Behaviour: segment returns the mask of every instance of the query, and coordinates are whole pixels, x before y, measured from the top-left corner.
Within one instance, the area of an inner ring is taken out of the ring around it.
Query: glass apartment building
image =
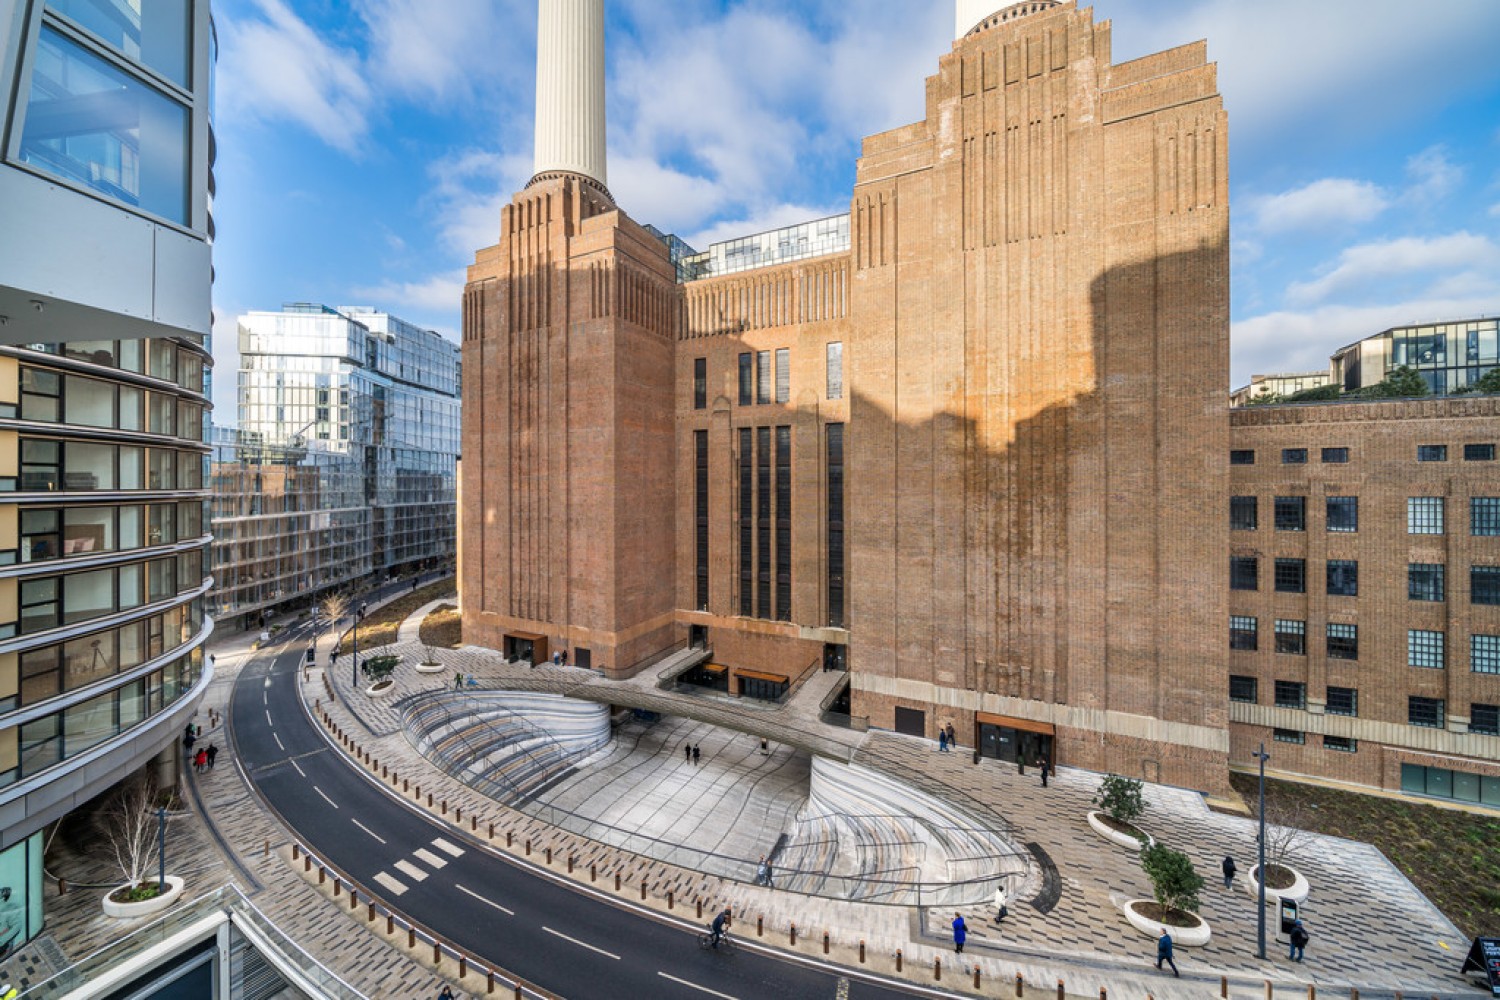
[[[1500,364],[1500,319],[1490,317],[1395,327],[1342,348],[1331,357],[1331,373],[1335,382],[1350,391],[1378,383],[1396,368],[1404,366],[1414,369],[1426,382],[1433,394],[1442,395],[1461,391]]]
[[[208,3],[170,0],[131,4],[99,0],[0,0],[0,496],[0,888],[9,889],[5,927],[0,960],[42,930],[42,828],[152,763],[168,785],[177,775],[176,740],[211,678],[202,649],[213,625],[204,610],[208,579],[206,343],[211,329],[210,96],[213,32]]]
[[[253,628],[264,613],[306,604],[328,589],[382,580],[452,563],[455,551],[456,468],[459,446],[459,347],[436,334],[370,308],[291,304],[276,312],[253,312],[239,318],[238,430],[216,431],[213,467],[216,589],[212,604],[216,615]]]

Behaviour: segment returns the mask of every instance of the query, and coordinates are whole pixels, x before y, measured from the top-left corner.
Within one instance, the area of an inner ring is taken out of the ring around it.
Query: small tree
[[[144,881],[158,859],[158,821],[155,808],[156,790],[150,778],[143,772],[119,786],[95,814],[95,822],[98,830],[110,847],[117,865],[134,899],[152,898],[165,889],[153,882],[149,885]]]
[[[1104,778],[1097,793],[1091,803],[1097,806],[1107,815],[1121,823],[1131,824],[1142,815],[1147,805],[1142,796],[1143,782],[1139,779],[1133,779],[1111,774]]]
[[[1267,810],[1266,847],[1267,866],[1288,866],[1292,858],[1310,843],[1314,835],[1305,828],[1307,821],[1302,802],[1294,801],[1280,803]]]
[[[1500,366],[1489,370],[1483,377],[1462,387],[1456,391],[1460,393],[1474,393],[1491,394],[1500,393]]]
[[[1204,879],[1197,874],[1189,857],[1185,854],[1159,843],[1153,843],[1141,850],[1140,859],[1143,870],[1152,881],[1154,898],[1164,909],[1195,913],[1200,905],[1198,894],[1204,884]]]
[[[424,657],[423,661],[424,665],[437,665],[441,662],[439,661],[436,648],[430,645],[423,645]]]
[[[399,661],[399,656],[387,653],[368,657],[361,663],[361,671],[373,685],[389,679]]]
[[[350,600],[346,595],[336,592],[331,592],[323,597],[319,604],[322,614],[326,617],[331,628],[336,628],[338,621],[349,612]]]
[[[1359,390],[1357,394],[1360,398],[1376,399],[1389,398],[1401,398],[1430,395],[1429,385],[1416,371],[1407,366],[1399,366],[1390,372],[1382,381]]]

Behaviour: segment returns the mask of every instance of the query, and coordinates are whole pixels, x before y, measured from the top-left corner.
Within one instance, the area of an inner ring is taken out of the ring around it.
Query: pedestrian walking
[[[951,722],[946,725],[946,732],[950,748],[957,745],[956,732],[952,723]]]
[[[454,685],[455,689],[461,689],[463,686],[464,675],[460,672],[456,672],[455,677],[455,683]]]
[[[196,737],[190,730],[184,737],[182,742],[185,750],[191,753],[193,745],[196,740]],[[188,728],[191,730],[191,726]]]
[[[683,748],[685,757],[685,761],[691,763],[692,759],[692,746],[689,744],[684,744]]]
[[[994,904],[996,908],[996,914],[995,921],[997,924],[1002,922],[1004,918],[1008,915],[1007,896],[1004,884],[1002,883],[997,886],[994,898]]]
[[[1297,919],[1294,923],[1289,937],[1290,941],[1289,959],[1299,962],[1303,961],[1305,947],[1309,942],[1310,936],[1301,919]]]
[[[1044,788],[1048,787],[1048,781],[1051,770],[1050,764],[1050,760],[1044,756],[1038,759],[1037,764],[1040,770],[1041,784]]]
[[[948,750],[946,730],[940,728],[939,733],[938,748],[939,752],[947,752]]]
[[[1237,872],[1237,866],[1232,856],[1226,856],[1222,863],[1222,869],[1225,889],[1228,890],[1232,888],[1233,880]]]
[[[435,1000],[455,1000],[454,994],[452,993],[450,988],[446,985],[444,985]]]
[[[952,922],[952,928],[956,954],[962,954],[967,935],[967,927],[961,914],[955,914],[955,918]]]
[[[218,752],[218,748],[214,744],[210,743],[206,750],[207,765],[209,770],[213,769]]]
[[[760,751],[762,755],[769,756],[768,740],[763,737],[760,741]]]
[[[1181,976],[1175,964],[1173,940],[1167,929],[1163,926],[1161,936],[1158,940],[1158,948],[1156,968],[1161,971],[1163,961],[1171,966],[1175,978]]]
[[[195,771],[201,773],[207,768],[207,751],[204,749],[199,749],[195,755],[194,760]]]
[[[692,750],[692,759],[694,764],[696,765],[700,763],[701,748],[699,744],[694,744]]]
[[[755,885],[765,885],[768,879],[768,867],[765,855],[762,855],[757,867]]]

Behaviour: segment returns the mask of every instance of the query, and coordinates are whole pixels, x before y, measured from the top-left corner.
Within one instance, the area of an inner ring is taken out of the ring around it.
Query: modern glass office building
[[[1500,364],[1500,318],[1481,318],[1395,327],[1342,348],[1332,356],[1330,366],[1333,379],[1347,392],[1380,382],[1394,369],[1403,366],[1412,368],[1426,381],[1431,392],[1439,395],[1460,392]]]
[[[104,0],[0,0],[0,350],[0,911],[0,959],[41,930],[42,828],[153,761],[173,781],[176,739],[210,679],[202,649],[212,627],[207,615],[206,370],[211,322],[211,164],[210,79],[214,43],[208,3],[183,0],[121,3]]]
[[[459,405],[459,348],[438,334],[369,308],[292,304],[277,312],[254,312],[240,317],[239,430],[216,432],[212,477],[215,491],[215,614],[251,628],[263,613],[310,601],[328,589],[415,572],[451,563],[454,558]]]

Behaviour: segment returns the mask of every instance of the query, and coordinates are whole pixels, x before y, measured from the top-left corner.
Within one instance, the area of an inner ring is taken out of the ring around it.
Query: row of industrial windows
[[[27,350],[39,352],[142,375],[177,384],[181,388],[200,394],[205,391],[205,361],[200,353],[165,339],[132,339],[117,341],[71,341],[64,343],[25,345]]]
[[[0,712],[35,704],[133,669],[191,642],[203,626],[203,603],[200,598],[124,625],[61,642],[26,650],[19,654],[19,695],[0,701]]]
[[[29,721],[13,729],[0,731],[0,761],[10,763],[9,768],[0,763],[0,787],[31,776],[86,751],[142,723],[166,709],[191,689],[202,670],[203,653],[201,645],[162,669],[62,711]]]
[[[1495,443],[1479,443],[1463,445],[1463,457],[1465,461],[1493,461],[1495,457]],[[1416,459],[1420,462],[1443,462],[1448,460],[1448,445],[1427,444],[1417,446]],[[1291,465],[1308,464],[1309,448],[1285,448],[1280,451],[1281,464]],[[1349,462],[1349,449],[1345,447],[1321,448],[1321,461],[1326,464],[1343,464]],[[1256,465],[1256,451],[1252,449],[1233,449],[1230,453],[1230,464],[1239,466]]]
[[[197,441],[203,440],[203,405],[179,399],[175,394],[145,390],[134,386],[26,366],[20,368],[20,419],[42,423],[56,423],[175,436]]]
[[[843,627],[845,623],[845,441],[843,424],[829,424],[826,429],[827,439],[827,589],[828,626]]]
[[[0,565],[19,562],[27,563],[168,544],[202,537],[204,525],[204,502],[195,500],[176,503],[29,508],[20,511],[20,538],[18,551],[0,551]]]
[[[92,442],[25,438],[20,441],[20,479],[0,477],[0,491],[20,489],[25,492],[70,492],[128,490],[198,490],[203,488],[205,456],[202,452]]]
[[[745,352],[738,355],[738,402],[741,406],[788,403],[790,398],[790,362],[789,349],[781,348],[774,351]],[[843,354],[841,342],[826,343],[825,371],[825,393],[827,400],[843,399]],[[693,409],[706,409],[708,404],[707,357],[694,358],[693,381]]]
[[[739,428],[739,469],[740,615],[770,619],[791,620],[791,541],[790,522],[791,490],[791,439],[790,426]],[[701,557],[706,568],[706,516]],[[775,467],[775,520],[773,516],[772,471]],[[706,443],[704,447],[704,493],[706,498]],[[774,582],[772,539],[775,535]]]
[[[1408,666],[1438,669],[1446,668],[1446,633],[1434,630],[1408,629]],[[1346,623],[1329,623],[1324,627],[1327,658],[1353,661],[1359,658],[1358,626]],[[1475,673],[1500,674],[1500,635],[1470,634],[1470,669]],[[1301,620],[1273,619],[1274,652],[1289,655],[1306,655],[1306,622]],[[1254,651],[1259,649],[1258,618],[1251,616],[1230,615],[1229,641],[1231,650]]]
[[[1446,721],[1444,699],[1409,696],[1408,701],[1408,721],[1410,725],[1428,728],[1444,728]],[[1483,735],[1500,735],[1500,705],[1471,703],[1468,732]],[[1329,686],[1326,690],[1326,714],[1350,717],[1358,716],[1358,691],[1352,688]],[[1307,709],[1306,684],[1302,682],[1275,680],[1274,685],[1274,707],[1301,710]],[[1258,678],[1250,676],[1231,675],[1229,693],[1231,702],[1258,704]]]
[[[1445,533],[1445,497],[1408,497],[1406,513],[1407,534],[1440,535]],[[1328,496],[1324,501],[1326,531],[1337,533],[1352,533],[1359,531],[1359,498],[1352,496]],[[1476,536],[1500,536],[1500,497],[1470,497],[1469,502],[1470,534]],[[1276,496],[1272,503],[1273,524],[1276,531],[1303,532],[1307,528],[1306,496]],[[1259,497],[1251,495],[1230,497],[1230,529],[1240,531],[1255,531],[1259,529]]]
[[[20,582],[19,630],[21,634],[31,634],[172,598],[180,592],[195,590],[204,583],[203,549],[195,549],[170,557],[64,575],[25,579]]]
[[[1401,788],[1404,793],[1430,796],[1459,801],[1500,807],[1500,776],[1486,776],[1443,768],[1409,764],[1401,764]]]
[[[694,488],[695,564],[695,607],[699,610],[707,610],[709,602],[709,506],[708,483],[708,432],[704,430],[694,431],[695,471]]]
[[[1358,740],[1351,738],[1326,735],[1321,738],[1325,749],[1346,753],[1356,753],[1358,748]],[[1301,731],[1279,728],[1274,728],[1273,733],[1273,738],[1276,742],[1300,745],[1304,745],[1306,741],[1305,733]]]
[[[1445,567],[1441,564],[1413,564],[1408,566],[1408,598],[1416,601],[1439,602],[1446,600]],[[1470,569],[1470,604],[1486,606],[1500,605],[1500,566],[1472,565]],[[1327,560],[1326,565],[1326,593],[1332,596],[1358,596],[1358,566],[1356,560]],[[1307,585],[1306,559],[1277,557],[1274,561],[1274,591],[1282,593],[1305,593]],[[1230,556],[1230,586],[1232,590],[1255,591],[1259,590],[1259,556]]]

